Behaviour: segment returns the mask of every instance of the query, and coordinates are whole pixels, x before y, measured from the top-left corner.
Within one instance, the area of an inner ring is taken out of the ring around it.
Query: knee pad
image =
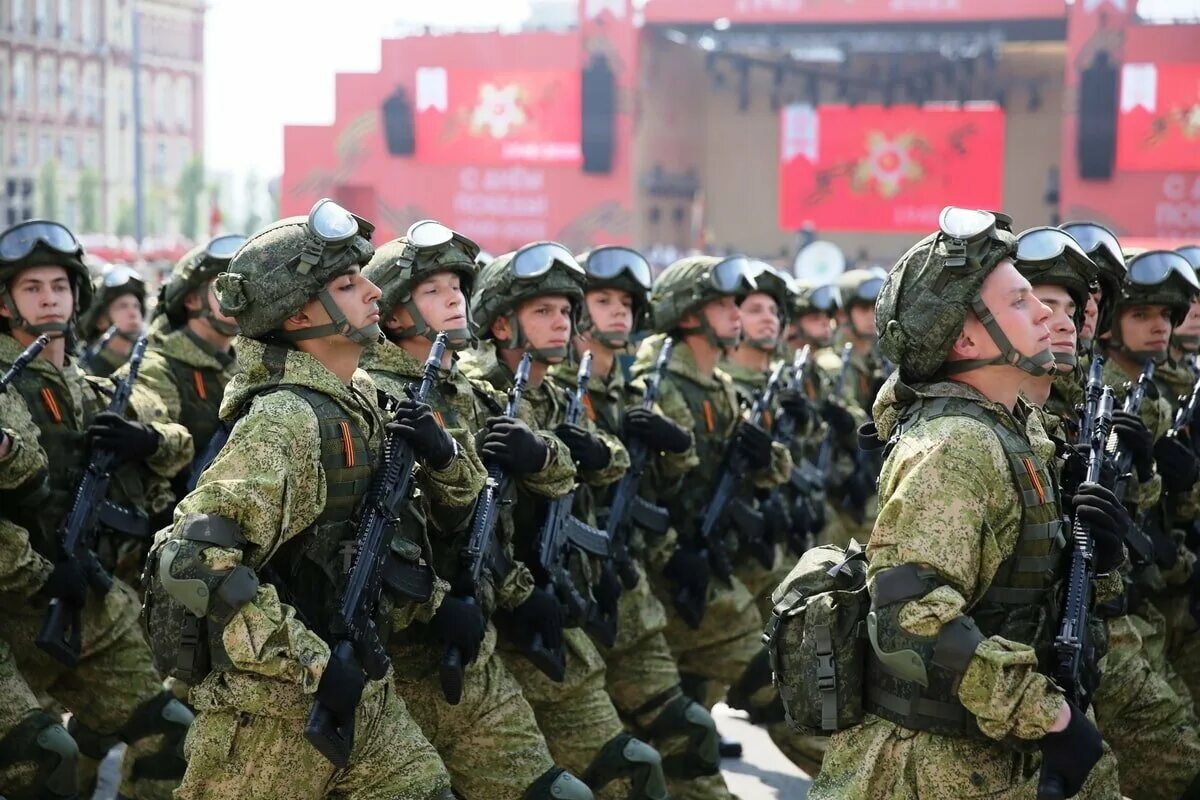
[[[167,690],[149,699],[137,708],[121,731],[121,737],[127,744],[132,744],[144,738],[160,735],[164,738],[159,751],[139,757],[134,761],[132,775],[134,779],[166,780],[182,778],[186,767],[186,762],[183,756],[183,743],[194,714]]]
[[[668,797],[661,756],[653,747],[627,733],[621,733],[605,744],[589,766],[583,777],[584,781],[592,788],[599,789],[614,780],[625,778],[630,780],[632,788],[629,796],[630,800],[664,800]]]
[[[553,767],[534,781],[522,796],[524,800],[594,800],[594,795],[585,783],[562,768]]]
[[[773,686],[773,676],[768,651],[763,647],[749,663],[735,684],[728,690],[726,702],[729,706],[747,712],[752,723],[762,725],[785,721],[785,716],[783,706],[777,692],[771,692],[770,700],[764,704],[763,699],[755,700],[755,695],[761,691]]]
[[[663,761],[663,768],[666,775],[682,779],[690,779],[719,773],[720,759],[718,750],[719,737],[713,717],[699,704],[687,697],[679,696],[649,725],[648,734],[654,740],[681,736],[686,738],[687,746],[685,752],[668,755]]]
[[[24,790],[19,787],[5,787],[9,800],[17,800],[49,798],[56,800],[75,800],[77,791],[77,769],[80,750],[76,742],[55,718],[40,711],[30,714],[0,740],[0,769],[24,762],[35,764],[37,771],[33,784]]]

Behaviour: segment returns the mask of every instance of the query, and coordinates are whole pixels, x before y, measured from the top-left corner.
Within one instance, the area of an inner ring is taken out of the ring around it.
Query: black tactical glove
[[[611,561],[605,561],[601,566],[599,576],[592,588],[592,594],[599,609],[605,617],[614,617],[617,612],[619,599],[622,592],[622,585]]]
[[[1094,562],[1097,573],[1108,573],[1125,561],[1122,543],[1127,532],[1134,524],[1125,508],[1112,491],[1100,484],[1083,482],[1072,498],[1072,504],[1077,518],[1088,525],[1092,535],[1095,553]]]
[[[548,445],[520,419],[504,416],[490,417],[486,422],[486,430],[480,449],[480,456],[486,462],[494,463],[509,473],[524,474],[539,472],[545,467],[548,455]]]
[[[738,454],[744,461],[748,469],[753,470],[766,469],[771,463],[771,437],[765,430],[747,422],[742,422],[738,427],[735,433],[735,447]]]
[[[1153,436],[1139,417],[1129,412],[1115,410],[1112,415],[1112,429],[1117,435],[1120,448],[1128,452],[1132,458],[1132,462],[1140,482],[1149,481],[1153,471]]]
[[[339,645],[332,651],[316,691],[316,698],[333,712],[338,718],[347,719],[352,715],[357,707],[366,684],[366,676],[353,654],[351,648]]]
[[[783,410],[794,423],[797,428],[804,428],[809,422],[812,416],[812,410],[809,401],[801,391],[796,389],[785,389],[778,393],[778,403]]]
[[[448,594],[443,600],[431,621],[431,625],[440,637],[443,643],[457,647],[461,652],[463,665],[469,664],[476,659],[486,630],[486,622],[480,606],[473,601]]]
[[[560,603],[551,592],[536,586],[530,596],[512,611],[512,619],[521,640],[526,641],[531,640],[534,634],[540,634],[544,647],[550,650],[556,650],[562,645],[563,629],[563,615]]]
[[[710,580],[710,569],[707,556],[703,554],[678,546],[663,569],[663,575],[682,588],[688,588],[694,596],[701,598],[705,597],[708,584]]]
[[[1064,444],[1059,450],[1063,463],[1061,481],[1063,496],[1073,495],[1086,476],[1091,447],[1087,444],[1080,443],[1071,445]],[[1111,489],[1115,487],[1117,475],[1110,458],[1102,458],[1099,483]]]
[[[1068,701],[1071,714],[1067,727],[1062,731],[1045,735],[1038,743],[1043,756],[1037,796],[1041,800],[1050,800],[1054,798],[1070,798],[1078,793],[1091,770],[1103,754],[1101,734],[1081,710]]]
[[[1158,472],[1162,477],[1163,491],[1176,494],[1189,491],[1200,476],[1200,465],[1195,454],[1181,439],[1172,436],[1161,438],[1154,446],[1154,458],[1158,468]]]
[[[88,429],[87,434],[93,447],[106,450],[114,454],[121,463],[130,463],[144,460],[156,452],[160,442],[159,434],[146,424],[129,420],[114,412],[105,411],[96,415]]]
[[[649,449],[660,452],[679,453],[686,452],[691,445],[690,433],[672,420],[641,407],[637,407],[629,410],[625,415],[623,425],[625,436],[643,441]]]
[[[611,458],[611,454],[605,442],[587,431],[583,427],[574,424],[562,423],[554,428],[554,434],[567,445],[575,462],[584,470],[596,470],[601,469],[608,465]]]
[[[405,398],[397,404],[393,419],[385,426],[389,435],[399,435],[405,439],[428,466],[439,471],[447,468],[455,457],[456,451],[453,439],[438,422],[429,405],[411,398]]]
[[[56,563],[44,584],[42,590],[47,596],[52,598],[56,597],[75,607],[82,607],[86,601],[87,579],[81,563],[74,559],[66,559]]]
[[[820,415],[838,436],[848,436],[856,430],[856,425],[853,415],[845,408],[835,401],[827,399],[821,406]]]

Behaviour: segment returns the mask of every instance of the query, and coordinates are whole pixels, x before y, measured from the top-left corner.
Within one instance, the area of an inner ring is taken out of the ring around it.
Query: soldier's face
[[[133,294],[123,294],[110,302],[107,308],[107,315],[111,325],[115,325],[120,332],[127,333],[134,333],[142,329],[143,317],[140,303]]]
[[[1071,354],[1076,353],[1076,329],[1073,321],[1076,310],[1076,304],[1067,290],[1059,286],[1040,285],[1033,288],[1034,295],[1041,303],[1051,310],[1051,317],[1046,321],[1051,335],[1050,347],[1052,352]],[[1057,364],[1059,372],[1070,372],[1071,368],[1065,364]]]
[[[1175,330],[1175,335],[1187,337],[1200,337],[1200,296],[1191,302],[1186,318]],[[1195,340],[1182,342],[1184,351],[1196,352],[1200,347]]]
[[[534,349],[565,347],[570,339],[572,326],[571,303],[566,297],[559,295],[550,295],[526,300],[518,306],[516,313],[518,324],[528,346]]]
[[[834,321],[832,316],[825,312],[818,311],[805,314],[799,317],[797,324],[800,335],[806,339],[820,345],[827,345],[832,341],[834,329]]]
[[[873,304],[855,303],[849,307],[849,317],[855,333],[861,336],[874,336],[876,332],[875,319],[875,309]]]
[[[337,277],[328,283],[326,287],[335,304],[345,316],[349,325],[357,329],[366,327],[381,320],[377,303],[381,293],[378,287],[360,273],[356,266],[351,272]],[[314,298],[301,310],[316,326],[330,323],[331,319],[319,299]]]
[[[1079,334],[1079,338],[1089,341],[1095,338],[1096,327],[1098,316],[1098,300],[1099,292],[1092,292],[1089,295],[1084,312],[1083,323]]]
[[[633,329],[633,303],[631,295],[627,291],[611,288],[604,288],[587,291],[586,298],[588,312],[595,330],[628,335]]]
[[[436,273],[418,284],[413,291],[413,302],[420,314],[431,329],[438,332],[459,329],[467,327],[467,301],[462,289],[459,274],[446,271]],[[414,326],[414,321],[406,308],[402,305],[397,307],[388,321],[389,327],[396,327],[402,330]]]
[[[777,341],[781,330],[781,323],[775,299],[771,295],[757,292],[749,295],[742,302],[740,308],[741,323],[744,334],[748,339],[771,341]]]
[[[1022,355],[1033,356],[1050,347],[1051,335],[1047,323],[1051,316],[1051,310],[1037,299],[1027,279],[1018,272],[1010,260],[1003,260],[984,280],[980,293],[982,299],[1013,347]],[[963,332],[977,350],[969,358],[990,359],[1000,355],[1000,350],[981,321],[972,314],[966,319]]]
[[[726,296],[708,303],[702,307],[701,311],[716,336],[724,338],[737,338],[741,333],[742,329],[740,308],[734,296]]]
[[[41,266],[24,269],[9,283],[9,292],[21,317],[31,325],[68,322],[74,311],[74,296],[66,269],[58,266]],[[6,304],[0,303],[0,316],[10,319],[12,315]]]
[[[1168,343],[1172,330],[1170,309],[1163,305],[1141,305],[1127,307],[1120,312],[1118,323],[1122,342],[1126,350],[1137,353],[1166,353]]]

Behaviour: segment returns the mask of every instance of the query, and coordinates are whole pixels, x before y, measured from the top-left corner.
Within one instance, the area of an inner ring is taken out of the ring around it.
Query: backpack
[[[789,726],[806,735],[828,734],[862,722],[866,649],[866,620],[871,601],[866,586],[867,560],[862,546],[852,539],[845,549],[831,544],[808,549],[773,595],[774,606],[763,638]]]

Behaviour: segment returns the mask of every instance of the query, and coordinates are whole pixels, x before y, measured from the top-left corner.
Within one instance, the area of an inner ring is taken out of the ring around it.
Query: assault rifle
[[[1089,635],[1088,618],[1092,597],[1092,584],[1095,576],[1094,545],[1088,525],[1076,517],[1072,524],[1072,547],[1066,572],[1066,589],[1058,631],[1053,643],[1055,680],[1062,687],[1067,698],[1081,711],[1086,711],[1099,679],[1095,646]],[[1114,397],[1111,388],[1104,387],[1097,402],[1094,416],[1083,415],[1080,428],[1088,428],[1090,448],[1085,480],[1098,483],[1105,456],[1105,448],[1111,428]],[[1059,774],[1045,772],[1044,768],[1039,780],[1037,797],[1041,800],[1053,800],[1066,797],[1065,782]]]
[[[1195,421],[1197,409],[1200,404],[1200,376],[1197,376],[1196,381],[1188,395],[1182,398],[1179,406],[1167,435],[1178,437],[1183,432],[1190,429]]]
[[[607,615],[577,587],[569,566],[573,547],[604,560],[611,558],[610,542],[606,533],[583,522],[572,514],[574,490],[546,504],[544,521],[538,535],[536,556],[538,580],[553,592],[563,607],[567,627],[582,623],[590,634],[610,648],[615,642],[617,622],[614,609]],[[535,633],[527,647],[526,656],[548,676],[560,682],[565,674],[565,648],[549,649],[540,635]],[[568,403],[564,423],[577,426],[584,415],[586,393],[591,374],[592,355],[590,351],[583,355],[577,375],[577,384],[574,392],[567,392]]]
[[[786,538],[793,552],[800,554],[806,550],[810,536],[817,534],[824,526],[823,512],[824,494],[824,484],[805,471],[804,466],[811,468],[811,464],[802,463],[793,465],[789,481],[795,495],[793,499]],[[806,345],[796,352],[792,366],[792,372],[786,388],[792,391],[803,391],[804,378],[811,352],[810,346]],[[774,441],[790,448],[795,434],[796,421],[784,412],[777,416],[772,432]],[[778,488],[773,491],[769,502],[782,502],[782,491]]]
[[[49,343],[49,338],[43,333],[17,357],[11,366],[0,378],[0,394],[6,393],[8,386],[15,378],[22,371],[32,362]]]
[[[115,453],[103,448],[94,448],[78,486],[61,531],[62,558],[79,562],[91,591],[104,596],[112,587],[112,579],[95,554],[97,527],[108,506],[106,498],[112,474],[119,464]],[[55,659],[69,667],[77,666],[81,651],[81,607],[64,598],[54,596],[51,600],[36,640],[37,646]],[[127,376],[118,382],[106,411],[124,416],[145,353],[147,339],[142,335],[133,346]]]
[[[830,475],[837,434],[830,425],[822,440],[818,454],[816,468],[823,481],[828,482]],[[830,396],[832,398],[840,398],[844,391],[853,352],[853,345],[848,343],[844,346],[841,356],[841,366]]]
[[[1085,391],[1085,400],[1080,415],[1079,428],[1077,442],[1083,444],[1091,444],[1093,429],[1097,416],[1100,401],[1105,388],[1103,380],[1103,367],[1105,360],[1104,356],[1096,355],[1091,364]]]
[[[1150,538],[1136,523],[1139,517],[1136,508],[1131,508],[1131,516],[1135,519],[1135,524],[1127,533],[1125,540],[1135,564],[1147,564],[1155,558],[1155,548]],[[1141,374],[1125,399],[1122,410],[1133,415],[1140,415],[1140,410],[1147,392],[1155,391],[1153,381],[1155,362],[1148,359]],[[1121,447],[1118,439],[1112,453],[1117,476],[1114,492],[1123,503],[1127,497],[1129,481],[1133,478],[1131,472],[1133,455],[1125,448]]]
[[[476,503],[467,544],[461,555],[464,570],[461,583],[455,587],[456,593],[468,602],[479,603],[480,578],[486,565],[495,573],[507,574],[508,566],[495,536],[500,506],[507,489],[509,478],[500,467],[494,464],[487,464],[487,479]],[[443,693],[449,703],[456,704],[461,700],[464,678],[464,667],[461,650],[455,645],[449,645],[442,656],[439,673]],[[532,355],[526,352],[517,366],[513,385],[509,390],[504,416],[517,417],[521,398],[529,379],[532,363]]]
[[[407,440],[397,432],[385,442],[382,460],[376,472],[370,493],[365,499],[356,537],[354,557],[336,614],[330,623],[331,657],[360,664],[369,681],[385,677],[390,664],[383,640],[374,620],[383,587],[383,573],[395,528],[394,524],[411,493],[416,454]],[[355,711],[341,716],[316,698],[310,709],[304,730],[305,738],[331,763],[340,768],[347,766],[354,742]],[[445,332],[437,334],[425,363],[421,381],[412,396],[417,401],[424,401],[436,379],[447,344]]]
[[[650,453],[645,443],[638,438],[632,438],[627,444],[631,464],[624,476],[619,480],[613,492],[608,511],[606,529],[611,542],[615,566],[625,589],[635,588],[639,578],[628,545],[630,521],[635,522],[653,531],[665,533],[670,523],[668,511],[641,498],[638,493],[641,479],[647,465]],[[654,370],[646,381],[641,407],[648,410],[654,406],[673,351],[674,340],[669,337],[663,343]]]

